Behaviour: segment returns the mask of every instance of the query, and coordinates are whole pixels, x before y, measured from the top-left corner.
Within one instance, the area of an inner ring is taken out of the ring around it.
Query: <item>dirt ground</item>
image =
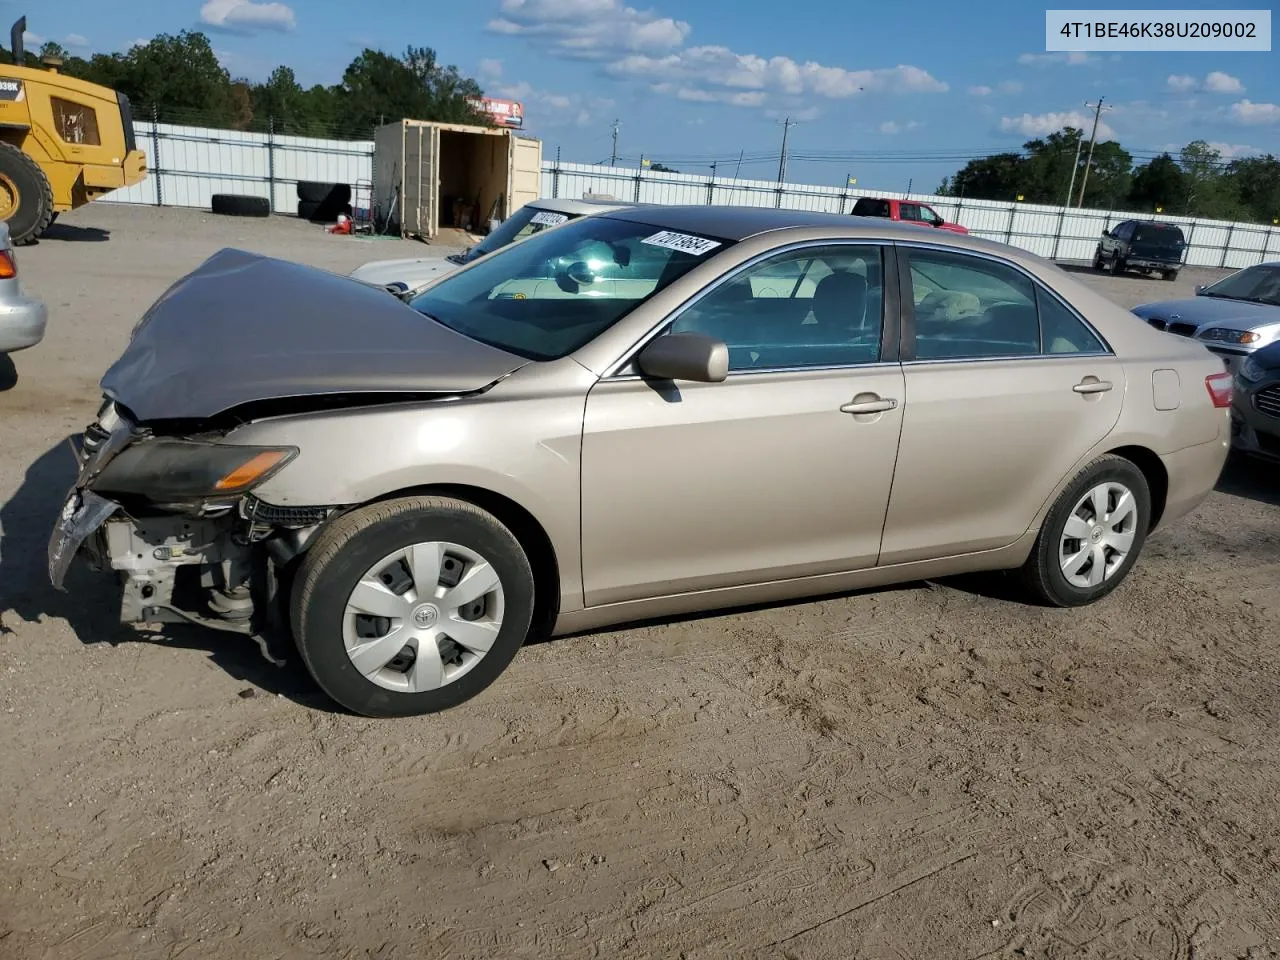
[[[1152,540],[1127,585],[1094,608],[1060,613],[1021,606],[996,579],[935,583],[574,637],[526,648],[490,691],[448,714],[405,721],[368,721],[333,711],[294,656],[277,669],[241,638],[183,629],[154,641],[117,629],[112,587],[81,569],[65,595],[51,591],[44,571],[46,534],[73,474],[66,439],[94,417],[98,376],[118,353],[140,313],[170,282],[221,246],[243,246],[345,271],[370,258],[436,253],[420,244],[335,238],[292,220],[246,221],[98,205],[66,217],[40,245],[18,251],[25,280],[52,308],[49,339],[0,371],[0,957],[11,960],[542,958],[1120,958],[1124,960],[1253,960],[1280,955],[1280,472],[1233,463],[1203,508]],[[1177,283],[1097,277],[1099,286],[1125,306],[1188,291],[1216,273],[1188,269]]]

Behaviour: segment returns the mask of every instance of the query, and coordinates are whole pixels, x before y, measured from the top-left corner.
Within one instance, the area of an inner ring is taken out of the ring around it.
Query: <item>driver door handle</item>
[[[1072,389],[1076,392],[1082,394],[1093,394],[1106,392],[1111,390],[1113,386],[1112,382],[1093,379],[1086,379],[1075,385]]]
[[[854,401],[844,404],[839,408],[841,412],[851,414],[868,414],[885,412],[896,408],[898,403],[897,399],[887,398],[879,398],[863,401]]]

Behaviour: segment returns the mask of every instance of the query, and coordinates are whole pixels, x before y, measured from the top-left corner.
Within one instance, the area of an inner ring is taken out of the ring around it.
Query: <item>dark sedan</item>
[[[1232,409],[1232,444],[1243,452],[1280,463],[1280,341],[1256,352],[1238,367]]]

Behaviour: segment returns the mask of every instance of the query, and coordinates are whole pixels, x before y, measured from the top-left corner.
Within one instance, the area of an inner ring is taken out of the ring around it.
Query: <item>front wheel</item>
[[[371,505],[338,518],[307,553],[295,581],[290,615],[301,656],[318,685],[339,704],[356,713],[372,717],[410,716],[436,712],[461,704],[492,684],[513,659],[529,632],[534,606],[534,580],[529,561],[516,537],[492,515],[464,501],[438,497],[414,497]]]
[[[1145,476],[1132,462],[1116,455],[1104,455],[1089,464],[1069,483],[1048,513],[1032,551],[1022,571],[1024,582],[1033,596],[1051,606],[1066,607],[1083,606],[1097,601],[1120,585],[1136,561],[1145,542],[1151,514],[1151,496]]]

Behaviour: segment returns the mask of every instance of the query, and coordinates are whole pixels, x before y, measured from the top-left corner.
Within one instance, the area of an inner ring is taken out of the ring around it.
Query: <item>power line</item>
[[[1097,130],[1101,113],[1104,107],[1104,98],[1100,96],[1096,104],[1085,103],[1086,107],[1095,107],[1095,113],[1090,140],[1088,156],[1083,172],[1077,208],[1082,208],[1096,141]]]
[[[779,162],[778,183],[784,183],[787,163],[787,149],[789,130],[791,126],[798,124],[799,121],[794,121],[788,116],[783,121],[779,121],[784,127],[782,140],[781,151]]]
[[[612,149],[610,165],[616,166],[618,150],[618,136],[620,121],[615,119],[612,126]]]

